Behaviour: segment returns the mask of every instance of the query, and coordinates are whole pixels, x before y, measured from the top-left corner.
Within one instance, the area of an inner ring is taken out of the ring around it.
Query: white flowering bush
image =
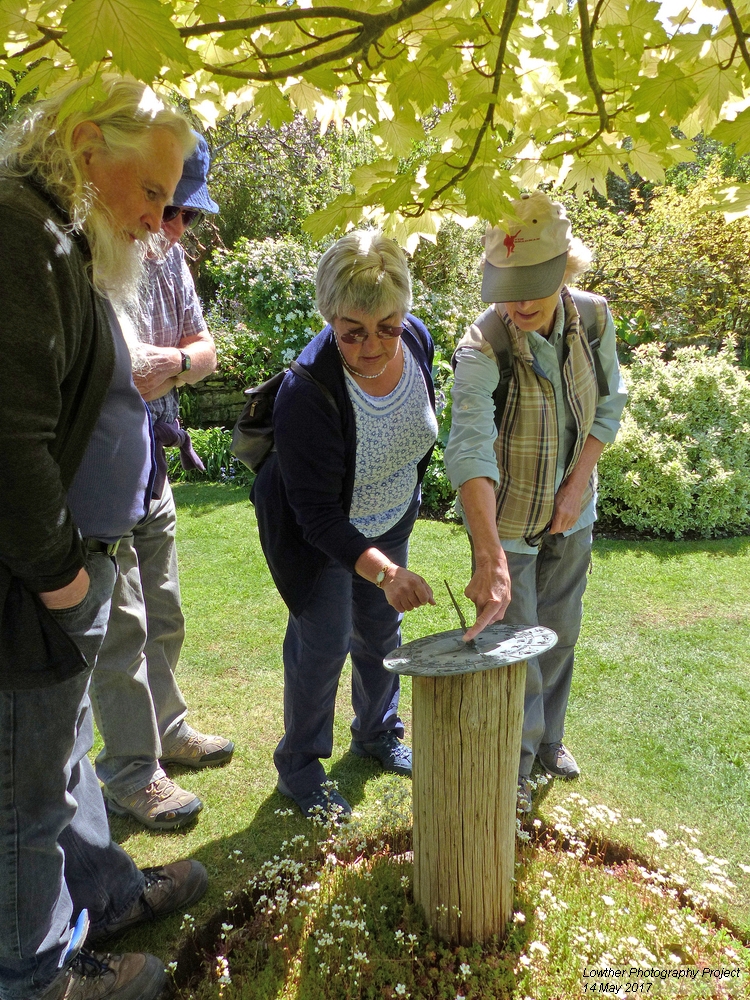
[[[411,312],[425,323],[437,347],[441,349],[449,360],[455,347],[466,330],[486,308],[475,289],[463,289],[433,290],[419,278],[414,278],[412,282],[413,301]]]
[[[232,250],[221,248],[215,251],[206,267],[216,285],[216,294],[209,312],[209,325],[216,336],[220,370],[236,377],[242,385],[259,382],[287,366],[325,324],[315,308],[315,274],[320,252],[293,237],[257,241],[241,238]]]
[[[670,361],[663,360],[660,345],[650,344],[637,349],[632,365],[623,371],[630,395],[617,441],[606,449],[599,464],[599,512],[605,524],[680,538],[686,535],[710,537],[744,532],[750,523],[750,376],[735,363],[733,343],[728,342],[718,354],[710,355],[705,347],[681,347]]]

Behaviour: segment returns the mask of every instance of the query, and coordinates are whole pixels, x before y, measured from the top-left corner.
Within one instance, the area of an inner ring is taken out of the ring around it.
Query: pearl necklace
[[[393,358],[388,359],[385,365],[378,373],[371,375],[362,374],[351,367],[346,360],[340,347],[337,336],[334,336],[337,348],[343,364],[347,371],[353,376],[364,379],[374,379],[379,378],[383,374]],[[400,337],[398,347],[400,348],[401,344]],[[394,353],[394,359],[396,356]]]

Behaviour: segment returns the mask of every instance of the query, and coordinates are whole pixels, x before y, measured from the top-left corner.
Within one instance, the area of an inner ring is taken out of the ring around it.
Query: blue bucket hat
[[[173,204],[178,207],[199,209],[212,213],[219,213],[219,207],[211,198],[206,183],[211,161],[209,150],[205,139],[196,132],[193,132],[197,139],[196,149],[184,163],[182,176],[175,190]]]

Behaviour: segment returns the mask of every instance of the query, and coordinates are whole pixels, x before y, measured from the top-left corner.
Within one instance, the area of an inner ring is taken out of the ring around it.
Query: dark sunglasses
[[[162,218],[162,222],[170,222],[181,216],[182,225],[189,229],[195,228],[203,219],[205,213],[201,210],[197,209],[183,208],[179,206],[165,206]]]
[[[382,340],[387,340],[394,339],[402,335],[404,328],[403,326],[385,326],[379,328],[376,332],[377,337]],[[341,341],[348,344],[361,344],[365,342],[370,334],[363,332],[352,332],[342,333],[338,335]]]

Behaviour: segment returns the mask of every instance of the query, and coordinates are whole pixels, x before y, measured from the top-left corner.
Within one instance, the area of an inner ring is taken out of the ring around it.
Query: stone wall
[[[221,373],[214,373],[196,385],[182,389],[180,395],[180,411],[183,424],[188,427],[205,428],[213,426],[223,426],[231,429],[236,421],[245,403],[245,398],[242,390],[237,388],[236,382],[227,380]]]

